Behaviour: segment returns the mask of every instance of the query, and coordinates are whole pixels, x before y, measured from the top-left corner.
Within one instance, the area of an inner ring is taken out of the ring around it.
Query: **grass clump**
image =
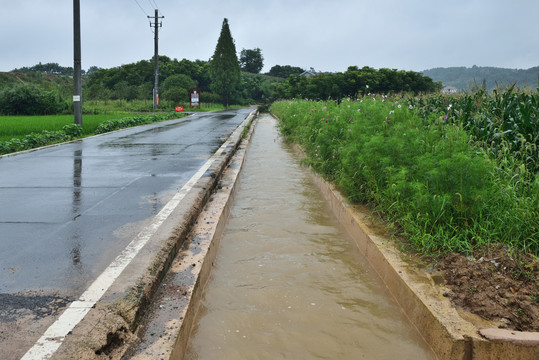
[[[507,168],[502,172],[497,158],[493,158],[485,148],[478,145],[463,124],[447,121],[436,112],[426,113],[417,103],[401,97],[369,96],[353,101],[347,99],[342,102],[331,101],[319,102],[300,100],[276,102],[270,110],[281,119],[280,126],[284,136],[302,146],[308,155],[308,163],[329,180],[335,183],[350,200],[356,203],[368,203],[386,219],[396,225],[398,232],[406,237],[413,248],[427,254],[454,251],[470,254],[475,248],[495,242],[504,243],[537,254],[539,253],[539,180],[533,175],[516,185],[516,178],[509,175]]]

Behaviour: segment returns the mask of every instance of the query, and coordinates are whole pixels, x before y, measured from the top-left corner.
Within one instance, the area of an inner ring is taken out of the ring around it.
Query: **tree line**
[[[440,90],[442,86],[440,82],[434,82],[431,78],[424,76],[417,72],[383,68],[378,70],[364,65],[361,69],[356,66],[351,66],[343,73],[319,73],[309,77],[301,75],[290,75],[286,81],[276,85],[274,97],[280,98],[338,99],[350,96],[363,96],[370,93],[382,94],[407,92],[416,94],[434,92]]]
[[[73,76],[74,71],[72,67],[64,67],[56,63],[47,63],[43,64],[40,62],[34,66],[28,67],[23,67],[14,69],[10,72],[23,73],[40,73],[54,75],[62,75]],[[95,66],[91,66],[87,71],[83,69],[81,71],[83,75],[89,75],[99,69]]]
[[[275,65],[265,74],[260,73],[263,67],[263,56],[260,48],[241,50],[239,59],[227,19],[225,17],[213,56],[207,61],[200,60],[172,59],[163,55],[159,56],[159,91],[160,99],[179,104],[188,102],[188,90],[194,88],[201,89],[201,102],[220,103],[226,107],[233,104],[243,105],[266,102],[284,98],[338,99],[347,96],[364,95],[368,93],[429,92],[440,90],[441,84],[416,72],[382,68],[378,70],[366,66],[362,68],[351,66],[343,73],[320,73],[310,76],[302,68],[289,65]],[[98,68],[94,66],[84,73],[83,84],[83,100],[148,100],[152,97],[154,82],[154,58],[107,69]],[[26,113],[25,105],[36,101],[55,102],[54,106],[40,107],[48,112],[67,108],[60,94],[52,92],[43,93],[35,89],[27,91],[21,88],[30,85],[17,85],[14,87],[0,87],[0,103],[8,103],[17,98],[20,106],[11,107],[9,112]],[[13,72],[41,73],[67,77],[73,75],[73,68],[61,66],[55,63],[39,64],[32,67],[16,69]],[[32,96],[36,99],[26,98]]]

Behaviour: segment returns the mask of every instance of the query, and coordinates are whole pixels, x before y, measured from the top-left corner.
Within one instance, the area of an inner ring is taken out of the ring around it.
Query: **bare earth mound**
[[[504,328],[521,331],[539,331],[539,264],[538,259],[526,254],[509,252],[502,245],[493,245],[484,249],[474,257],[469,257],[459,254],[448,254],[442,257],[437,266],[443,271],[447,286],[452,290],[447,294],[456,305],[485,319],[497,322],[500,328]]]

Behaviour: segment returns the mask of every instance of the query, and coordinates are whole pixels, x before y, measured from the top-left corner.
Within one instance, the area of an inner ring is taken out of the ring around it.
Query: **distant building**
[[[301,76],[310,77],[322,73],[317,71],[312,67],[310,67],[310,70],[304,71],[304,72],[299,75]]]
[[[444,86],[442,89],[442,94],[452,94],[457,93],[457,88],[456,88],[452,86]]]

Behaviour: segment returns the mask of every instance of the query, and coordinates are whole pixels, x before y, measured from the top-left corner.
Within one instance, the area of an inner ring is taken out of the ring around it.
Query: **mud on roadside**
[[[499,328],[522,331],[535,332],[539,331],[539,260],[534,256],[513,250],[509,251],[505,246],[498,244],[493,244],[477,251],[474,257],[467,257],[461,254],[452,253],[443,256],[438,263],[438,268],[443,271],[447,287],[452,290],[445,294],[456,306],[497,324]]]

